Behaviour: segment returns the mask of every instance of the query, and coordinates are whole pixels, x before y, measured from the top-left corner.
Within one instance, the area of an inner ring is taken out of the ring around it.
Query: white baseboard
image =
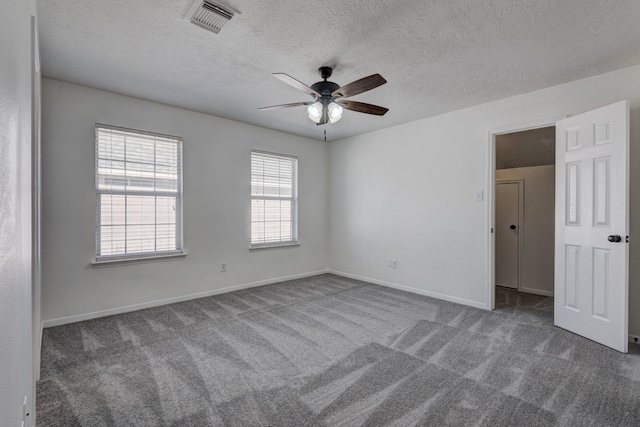
[[[43,321],[43,328],[47,328],[87,320],[118,314],[185,301],[246,289],[291,280],[314,276],[330,272],[329,270],[321,270],[317,271],[269,279],[211,290],[202,292],[142,303],[119,307],[87,313]]]
[[[640,344],[640,335],[629,335],[629,342],[633,343]]]
[[[329,269],[328,272],[334,274],[354,279],[368,282],[416,294],[418,294],[434,298],[482,309],[488,309],[486,304],[484,303],[439,293],[389,282],[339,271]]]
[[[531,288],[522,287],[517,291],[533,294],[539,295],[543,296],[554,297],[554,292],[552,291],[548,291]]]

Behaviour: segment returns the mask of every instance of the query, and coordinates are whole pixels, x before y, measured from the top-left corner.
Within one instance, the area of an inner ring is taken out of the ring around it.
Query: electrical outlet
[[[397,269],[398,265],[397,266],[397,261],[398,260],[394,259],[392,261],[392,267],[393,269]]]
[[[223,272],[226,272],[227,270],[227,263],[225,262],[221,262],[220,264],[221,266],[221,270],[219,271]]]

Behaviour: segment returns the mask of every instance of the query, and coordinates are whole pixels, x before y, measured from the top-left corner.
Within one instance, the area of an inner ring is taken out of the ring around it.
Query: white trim
[[[484,303],[452,296],[403,285],[362,276],[330,269],[326,272],[349,278],[359,280],[412,293],[460,304],[486,310],[488,306]]]
[[[251,152],[253,152],[274,157],[286,157],[292,159],[298,160],[298,156],[294,155],[278,153],[270,151],[268,151],[257,149],[251,149]]]
[[[141,130],[123,127],[117,126],[101,123],[95,123],[95,128],[99,128],[97,127],[108,129],[124,132],[131,132],[145,135],[154,137],[158,137],[171,140],[178,140],[183,143],[183,138],[179,136],[164,134],[145,130]]]
[[[545,127],[555,126],[555,123],[568,117],[568,115],[562,115],[517,124],[512,124],[490,129],[488,133],[495,135],[499,135],[530,130],[537,129]]]
[[[640,345],[640,335],[629,335],[629,342],[633,343],[638,344]]]
[[[31,228],[32,232],[31,241],[32,245],[31,252],[31,290],[32,294],[31,303],[31,332],[30,337],[32,341],[32,366],[34,381],[40,380],[42,330],[41,326],[42,286],[42,151],[41,147],[42,143],[41,127],[42,119],[42,80],[40,64],[39,33],[37,15],[34,11],[31,17],[32,57],[31,88],[31,98],[32,102],[31,109],[31,146],[32,150],[31,157]],[[34,384],[32,395],[36,396]],[[35,415],[35,406],[31,410]]]
[[[211,296],[235,291],[245,289],[262,286],[285,281],[292,280],[324,274],[329,272],[329,270],[321,270],[317,271],[269,279],[237,285],[196,293],[131,305],[98,311],[43,321],[43,328],[48,328],[81,321],[134,311],[154,307],[180,302]]]
[[[522,287],[518,290],[521,292],[538,295],[552,297],[554,297],[554,293],[553,291],[549,291],[531,288],[523,287]]]
[[[495,220],[495,202],[494,198],[496,181],[496,165],[495,140],[498,130],[492,131],[488,131],[487,156],[487,178],[486,199],[487,219],[486,238],[487,246],[485,252],[485,260],[487,268],[486,285],[486,304],[488,310],[495,310],[495,264],[494,260],[495,256],[494,248],[495,244],[495,236],[494,232]]]
[[[499,127],[488,130],[487,137],[487,152],[486,164],[487,170],[487,187],[486,191],[487,211],[486,245],[485,258],[487,275],[485,279],[486,299],[486,305],[489,310],[495,310],[495,270],[494,266],[495,250],[495,235],[492,230],[495,226],[495,170],[496,166],[495,151],[495,139],[497,135],[535,129],[550,126],[555,126],[558,121],[568,117],[564,115],[517,124],[513,124]]]
[[[187,258],[188,253],[172,253],[174,254],[141,256],[135,257],[116,257],[108,258],[110,257],[99,258],[92,262],[91,263],[92,269],[101,268],[144,263],[153,262],[168,261]]]
[[[260,244],[256,244],[249,247],[250,252],[251,251],[265,249],[270,249],[284,247],[293,247],[300,246],[300,243],[297,241],[291,241],[289,242],[270,243]]]

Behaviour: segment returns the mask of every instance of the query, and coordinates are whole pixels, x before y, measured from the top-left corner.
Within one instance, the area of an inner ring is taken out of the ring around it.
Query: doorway
[[[487,228],[487,308],[492,310],[496,307],[495,264],[495,187],[498,174],[496,151],[497,138],[502,135],[547,127],[556,126],[555,192],[554,253],[554,325],[624,353],[628,352],[629,302],[629,247],[625,239],[629,230],[629,148],[630,142],[629,101],[624,100],[578,114],[571,117],[539,121],[520,126],[513,126],[488,132],[488,145]],[[523,233],[527,236],[526,228],[531,217],[527,212],[529,187],[528,183],[525,195],[525,216]],[[521,291],[525,281],[519,283]],[[529,246],[525,237],[524,247]]]
[[[491,284],[488,297],[491,309],[495,308],[496,285],[520,292],[552,297],[554,286],[555,198],[555,124],[559,117],[547,120],[490,131],[489,163],[493,172],[488,186],[490,206],[489,256],[491,260],[489,278]]]
[[[496,135],[495,239],[495,285],[509,288],[528,293],[553,297],[554,282],[555,204],[555,125],[533,129]]]

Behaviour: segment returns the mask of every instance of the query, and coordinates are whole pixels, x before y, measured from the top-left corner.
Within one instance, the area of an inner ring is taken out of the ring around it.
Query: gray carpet
[[[498,291],[496,312],[484,311],[332,275],[323,275],[53,328],[44,330],[41,380],[37,386],[37,417],[39,426],[499,426],[640,426],[640,348],[633,345],[629,354],[621,354],[553,326],[553,299],[503,290]]]

